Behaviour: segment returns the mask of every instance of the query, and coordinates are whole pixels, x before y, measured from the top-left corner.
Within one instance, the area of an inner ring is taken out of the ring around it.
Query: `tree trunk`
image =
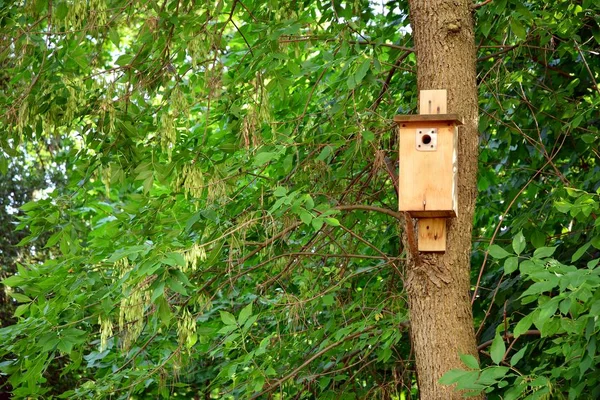
[[[421,254],[418,260],[412,259],[408,263],[405,282],[409,300],[411,327],[411,336],[416,359],[420,397],[425,400],[459,399],[463,396],[453,388],[437,383],[441,376],[450,369],[465,368],[459,358],[459,354],[477,354],[471,305],[469,296],[471,237],[476,195],[478,140],[478,105],[476,81],[476,56],[471,2],[466,0],[409,0],[411,22],[417,59],[418,89],[448,89],[448,113],[457,114],[464,119],[465,125],[459,128],[458,141],[458,218],[448,219],[447,251],[443,254],[429,253]]]

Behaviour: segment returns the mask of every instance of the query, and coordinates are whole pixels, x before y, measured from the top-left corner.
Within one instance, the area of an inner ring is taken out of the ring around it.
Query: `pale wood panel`
[[[418,220],[418,250],[422,252],[446,252],[446,219],[442,218],[423,218]]]
[[[440,90],[421,90],[420,93],[419,114],[423,115],[426,114],[447,114],[447,91],[444,89]]]
[[[400,124],[399,167],[399,210],[408,212],[414,217],[455,216],[454,185],[454,168],[453,164],[455,137],[455,127],[452,123],[428,122],[425,128],[438,128],[437,150],[429,152],[416,150],[416,129],[424,127],[423,123],[407,123]]]

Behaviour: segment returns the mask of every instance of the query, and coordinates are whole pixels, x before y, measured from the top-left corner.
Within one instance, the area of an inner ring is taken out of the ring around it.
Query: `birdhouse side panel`
[[[408,212],[414,217],[456,217],[455,202],[456,189],[455,176],[455,128],[454,124],[435,122],[427,122],[405,123],[400,124],[399,171],[399,210]],[[423,139],[422,130],[429,132],[435,132],[435,140],[428,138]],[[431,151],[431,146],[435,143],[435,149]]]

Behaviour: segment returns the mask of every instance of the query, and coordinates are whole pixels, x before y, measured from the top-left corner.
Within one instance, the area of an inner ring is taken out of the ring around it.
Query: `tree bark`
[[[470,285],[470,267],[471,237],[476,195],[478,144],[478,103],[476,81],[476,54],[471,2],[466,0],[409,0],[410,16],[417,59],[417,73],[418,89],[448,89],[448,113],[457,114],[464,119],[464,125],[458,129],[458,217],[447,221],[448,225],[447,251],[443,254],[429,253],[421,254],[418,260],[408,260],[405,283],[410,307],[411,337],[416,359],[420,397],[425,400],[462,399],[462,394],[451,387],[440,384],[438,379],[450,369],[465,368],[459,358],[460,354],[471,354],[477,357],[477,351],[469,293]]]

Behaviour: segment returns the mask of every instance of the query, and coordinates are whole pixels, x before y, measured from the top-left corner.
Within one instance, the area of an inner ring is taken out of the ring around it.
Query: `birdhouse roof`
[[[430,122],[449,122],[455,125],[463,125],[462,119],[456,114],[421,114],[417,115],[411,114],[413,115],[398,115],[394,116],[394,121],[397,123],[401,123]]]

